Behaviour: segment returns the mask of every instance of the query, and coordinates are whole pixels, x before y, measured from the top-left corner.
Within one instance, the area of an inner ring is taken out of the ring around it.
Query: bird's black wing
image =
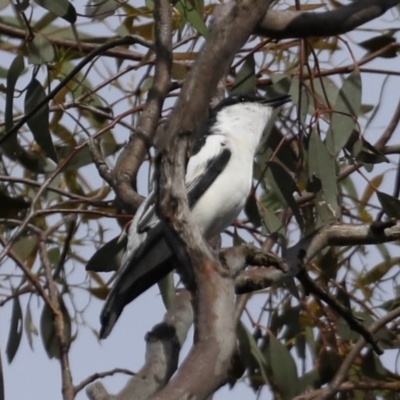
[[[212,157],[201,163],[200,163],[193,168],[193,176],[186,176],[187,181],[186,186],[189,208],[192,208],[203,194],[208,189],[218,176],[224,169],[228,162],[231,156],[230,150],[225,146],[224,147],[220,146],[218,150]],[[158,218],[156,214],[154,202],[155,198],[155,193],[153,190],[146,201],[148,203],[137,225],[137,232],[142,233],[154,228],[158,223]],[[201,152],[199,152],[199,156],[193,156],[199,158],[201,161]]]

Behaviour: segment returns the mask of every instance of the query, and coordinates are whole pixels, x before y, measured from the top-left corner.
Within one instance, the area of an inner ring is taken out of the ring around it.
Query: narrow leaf
[[[35,140],[39,145],[53,161],[57,163],[57,157],[52,140],[49,128],[49,107],[47,103],[29,119],[27,123],[33,135]],[[25,114],[29,113],[34,108],[38,102],[42,101],[46,96],[44,89],[37,79],[33,78],[28,86],[25,99]]]
[[[298,393],[298,386],[299,388],[298,380],[297,369],[292,356],[286,346],[281,343],[274,335],[270,334],[269,337],[267,350],[268,364],[271,368],[274,382],[280,393],[283,400],[288,400],[294,398]]]
[[[383,210],[388,217],[397,219],[400,218],[400,200],[392,196],[382,192],[378,191],[377,192],[377,196]]]
[[[342,86],[339,91],[334,107],[334,111],[331,117],[331,122],[330,127],[327,133],[326,146],[332,155],[337,155],[341,149],[345,146],[349,139],[361,110],[361,97],[362,93],[361,88],[361,77],[359,71],[355,70],[345,79]]]
[[[174,4],[175,7],[193,27],[195,29],[199,32],[202,36],[207,37],[209,33],[202,16],[190,0],[177,0]]]
[[[309,170],[309,176],[311,181],[318,180],[323,190],[318,191],[315,202],[317,211],[320,218],[320,223],[325,224],[330,221],[339,219],[341,215],[341,209],[338,200],[338,191],[336,175],[336,166],[334,158],[332,157],[316,132],[311,132],[308,152]]]
[[[264,356],[258,346],[253,336],[241,321],[237,326],[237,336],[238,338],[240,351],[244,359],[245,363],[247,367],[252,367],[256,364],[262,376],[264,383],[268,382],[266,370],[266,361]]]
[[[55,325],[55,321],[53,313],[49,306],[45,303],[42,313],[41,317],[40,326],[41,335],[44,347],[50,359],[55,357],[56,358],[60,358],[59,347],[56,332]],[[64,337],[68,347],[71,341],[71,322],[69,314],[61,297],[59,297],[59,302],[61,311],[63,315],[64,323]]]
[[[119,6],[118,2],[114,0],[90,0],[86,6],[86,13],[85,11],[86,16],[92,17],[95,20],[102,20],[105,18],[113,15]]]
[[[68,22],[72,24],[76,22],[77,16],[76,11],[73,5],[67,0],[35,0],[36,3],[47,10],[53,13],[62,18]]]
[[[231,95],[246,94],[254,94],[256,89],[255,64],[254,56],[252,56],[247,58],[243,64],[237,75],[233,86],[231,90]]]
[[[28,304],[25,314],[24,323],[25,333],[27,337],[30,348],[33,350],[33,338],[32,334],[38,335],[38,332],[36,327],[33,323],[31,311],[29,303]]]
[[[18,54],[14,59],[8,71],[7,76],[7,86],[5,108],[5,126],[7,131],[11,129],[13,125],[13,111],[14,93],[16,84],[19,77],[25,69],[24,60],[22,54]],[[16,133],[7,139],[1,146],[6,153],[16,155],[19,151],[19,146]]]
[[[299,192],[296,184],[292,176],[281,164],[274,162],[269,162],[268,165],[273,178],[274,183],[280,192],[285,202],[289,206],[293,213],[301,229],[303,229],[304,224],[298,205],[293,196],[293,192]]]
[[[30,64],[38,65],[42,65],[44,64],[54,62],[55,54],[52,43],[47,39],[47,37],[42,34],[38,33],[32,41],[28,45],[28,60]]]
[[[7,358],[9,363],[11,363],[19,347],[22,335],[23,329],[22,316],[22,312],[19,298],[17,295],[13,300],[11,320],[7,345],[6,350]]]
[[[25,68],[24,61],[22,54],[18,54],[14,59],[8,71],[7,78],[7,90],[6,94],[5,115],[5,125],[7,131],[11,129],[13,125],[13,108],[14,92],[17,80]],[[15,134],[13,137],[15,138]]]

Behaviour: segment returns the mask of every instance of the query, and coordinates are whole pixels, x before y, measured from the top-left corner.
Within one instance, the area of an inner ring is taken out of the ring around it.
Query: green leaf
[[[47,38],[47,37],[40,33],[38,33],[31,42],[29,42],[27,46],[28,50],[28,63],[36,65],[42,65],[48,63],[54,62],[55,54],[54,49],[52,44]]]
[[[266,355],[268,360],[268,364],[271,369],[274,383],[279,391],[283,400],[289,400],[296,396],[299,392],[298,390],[299,386],[296,366],[292,356],[286,346],[281,343],[273,334],[269,334],[268,339],[268,345],[266,351]]]
[[[381,36],[376,36],[372,38],[358,44],[365,49],[370,53],[374,53],[378,51],[391,44],[396,42],[396,38],[392,36],[386,35],[379,35]],[[380,53],[379,57],[386,58],[393,58],[397,56],[397,50],[395,47],[391,47],[384,52]]]
[[[22,335],[23,329],[23,324],[22,319],[23,319],[21,307],[19,298],[17,295],[13,300],[11,320],[7,345],[6,350],[7,358],[9,363],[11,363],[19,347]]]
[[[72,24],[76,22],[77,16],[76,11],[73,5],[67,0],[34,0],[38,5],[53,13],[62,18],[68,22]]]
[[[11,129],[13,125],[13,108],[14,92],[17,80],[23,71],[25,67],[24,62],[24,58],[22,54],[18,54],[14,59],[8,71],[7,78],[7,90],[6,94],[5,115],[5,125],[7,131]],[[16,141],[16,136],[12,136]]]
[[[300,81],[298,77],[292,77],[291,84],[289,93],[291,96],[292,100],[298,107],[298,115],[301,126],[305,126],[306,118],[310,112],[310,108],[313,104],[313,99],[309,91],[302,85],[300,86]],[[301,88],[300,93],[299,91],[300,87]]]
[[[160,290],[161,295],[165,308],[168,310],[172,303],[176,295],[174,280],[174,273],[172,272],[168,274],[157,283]]]
[[[192,0],[177,0],[174,4],[174,6],[183,16],[202,36],[207,37],[209,33],[202,16],[191,1]]]
[[[363,163],[372,164],[376,164],[384,162],[389,162],[389,160],[383,153],[378,150],[370,143],[361,136],[355,131],[353,131],[345,147],[348,151],[352,153],[353,157],[358,161]]]
[[[35,140],[40,147],[46,152],[47,156],[57,163],[57,157],[52,140],[49,128],[49,107],[46,103],[42,108],[35,113],[27,122]],[[25,98],[25,114],[29,113],[36,105],[46,97],[44,89],[37,79],[33,78],[28,86]]]
[[[361,371],[363,376],[365,376],[376,381],[386,381],[391,374],[387,369],[385,369],[383,365],[379,359],[370,348],[367,352],[362,359]]]
[[[292,176],[281,164],[272,161],[268,163],[268,172],[271,172],[275,186],[277,187],[287,205],[289,206],[293,213],[301,229],[303,229],[304,225],[303,221],[298,205],[293,196],[294,192],[300,193]]]
[[[248,368],[253,369],[257,367],[262,377],[264,383],[268,382],[266,370],[266,361],[264,356],[258,346],[256,341],[253,336],[242,322],[240,321],[238,325],[236,330],[237,336],[239,342],[239,346],[240,352],[245,363]]]
[[[361,108],[361,97],[362,93],[361,88],[361,77],[359,71],[355,70],[345,79],[342,86],[339,91],[334,107],[334,111],[331,117],[330,127],[327,133],[326,141],[326,145],[330,153],[336,156],[348,141],[356,123],[357,117],[359,116]]]
[[[400,218],[400,200],[392,196],[382,192],[378,191],[376,191],[377,196],[383,210],[388,217],[397,219]]]
[[[318,191],[315,202],[320,222],[324,225],[328,222],[339,219],[341,215],[341,209],[338,200],[338,189],[336,175],[336,166],[334,158],[332,157],[316,132],[311,132],[308,151],[309,173],[310,181],[316,181],[321,184],[322,190]]]
[[[66,167],[63,171],[73,171],[78,169],[82,167],[93,163],[93,159],[88,148],[89,147],[84,147],[75,154]],[[109,143],[105,143],[101,146],[104,157],[114,154],[120,150],[123,146],[120,144]],[[69,154],[75,149],[70,146],[57,146],[57,152],[60,159],[62,160],[69,156]]]
[[[19,257],[24,262],[37,247],[38,243],[38,239],[37,235],[28,235],[30,236],[21,237],[13,244],[12,249]]]
[[[47,353],[49,358],[60,358],[59,347],[56,333],[54,316],[52,311],[49,306],[45,303],[42,313],[41,317],[40,326],[41,335],[44,347]],[[68,348],[71,341],[71,320],[67,309],[63,301],[62,297],[59,298],[60,309],[62,313],[64,322],[64,336]]]
[[[14,6],[16,11],[19,13],[26,11],[30,4],[30,0],[21,0],[15,3],[15,4],[13,3]]]
[[[36,327],[33,323],[32,316],[29,303],[28,302],[27,308],[25,314],[24,325],[25,329],[25,333],[27,337],[30,348],[33,350],[33,338],[32,334],[36,335],[37,336],[38,335],[38,331]]]
[[[24,58],[22,54],[18,54],[14,59],[8,71],[7,78],[7,86],[5,106],[5,127],[7,131],[11,129],[13,125],[13,111],[14,93],[16,84],[19,77],[23,72],[25,67],[24,62]],[[8,154],[17,155],[19,152],[19,145],[17,137],[18,135],[14,134],[8,138],[1,146],[7,155]]]
[[[0,0],[0,11],[1,11],[10,5],[10,0]]]
[[[392,269],[392,267],[400,265],[400,257],[392,257],[387,259],[368,269],[369,270],[357,279],[358,284],[362,286],[379,283],[384,276]]]
[[[127,235],[125,234],[122,236],[118,236],[114,238],[105,244],[98,250],[94,254],[87,263],[86,268],[87,271],[105,272],[116,271],[120,268],[122,259],[127,243]]]
[[[261,225],[261,219],[255,196],[252,192],[248,197],[245,206],[244,211],[250,222],[256,227],[262,226]]]
[[[108,17],[113,15],[119,6],[118,2],[114,0],[90,0],[86,6],[86,10],[85,15],[91,17],[96,20],[102,20]]]
[[[308,392],[313,389],[319,388],[320,386],[320,381],[318,371],[314,370],[312,370],[299,377],[299,393],[303,393]]]
[[[285,228],[281,221],[279,219],[272,210],[266,207],[262,207],[262,215],[263,221],[268,232],[270,233],[279,232],[284,235],[285,235]]]
[[[253,55],[246,59],[242,66],[237,75],[233,86],[231,90],[231,95],[248,94],[254,94],[256,90],[255,62]]]
[[[110,291],[110,289],[105,286],[101,287],[95,288],[89,288],[87,289],[90,294],[99,299],[104,301],[108,296]]]

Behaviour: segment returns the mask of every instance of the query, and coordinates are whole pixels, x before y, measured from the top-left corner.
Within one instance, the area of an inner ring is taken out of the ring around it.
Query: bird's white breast
[[[204,148],[208,148],[220,152],[222,148],[228,147],[231,152],[230,158],[224,169],[194,206],[192,213],[197,223],[205,236],[210,238],[224,230],[237,218],[244,206],[251,187],[252,177],[253,155],[247,151],[239,148],[234,143],[230,143],[226,137],[222,135],[212,135],[207,138],[207,142]],[[193,173],[193,167],[199,161],[194,158],[205,156],[200,153],[192,158],[188,165],[188,175]]]

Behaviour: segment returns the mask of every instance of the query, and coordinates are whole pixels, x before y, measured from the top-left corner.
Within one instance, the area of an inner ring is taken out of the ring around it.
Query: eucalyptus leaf
[[[397,219],[400,218],[400,200],[392,196],[382,192],[378,191],[376,191],[377,196],[383,210],[388,217]]]
[[[254,94],[256,90],[255,62],[253,54],[246,59],[238,73],[236,77],[235,81],[231,90],[231,95],[248,94]]]
[[[341,210],[338,199],[338,190],[336,174],[336,166],[335,161],[325,146],[316,132],[311,132],[308,152],[309,174],[310,180],[313,181],[317,180],[321,184],[322,190],[318,191],[315,204],[320,220],[319,222],[324,225],[330,221],[339,219],[341,215]]]
[[[173,3],[175,7],[183,16],[202,36],[207,37],[209,33],[202,16],[199,12],[194,5],[191,0],[178,0]]]
[[[41,316],[40,325],[40,330],[43,343],[44,347],[49,358],[60,358],[59,346],[55,325],[55,317],[50,307],[45,303]],[[63,316],[64,328],[64,338],[66,342],[67,347],[69,347],[71,342],[71,320],[67,309],[61,296],[57,299],[59,300],[60,310]]]
[[[339,91],[334,107],[334,110],[331,116],[330,126],[326,138],[326,145],[330,153],[336,156],[343,147],[345,146],[349,139],[361,110],[361,100],[362,92],[361,77],[359,71],[355,70],[345,79],[342,86]]]
[[[42,149],[46,152],[47,156],[57,163],[57,155],[52,140],[49,128],[49,107],[47,103],[41,108],[27,121],[27,123],[33,135],[35,140]],[[40,82],[35,78],[33,78],[28,86],[25,98],[25,113],[27,114],[41,101],[47,96]]]
[[[13,111],[14,97],[15,87],[18,79],[24,70],[25,66],[24,62],[24,58],[22,54],[17,54],[12,63],[8,71],[7,78],[7,86],[5,106],[5,127],[8,132],[13,126]],[[11,156],[17,156],[20,151],[20,148],[16,134],[12,134],[1,146],[5,153]]]
[[[271,367],[274,384],[277,388],[283,400],[289,400],[295,397],[299,392],[299,385],[296,365],[292,356],[286,346],[272,334],[269,334],[268,339],[268,344],[266,350],[266,356],[268,360],[268,365]]]
[[[14,358],[19,347],[22,335],[23,329],[23,320],[22,311],[19,298],[18,296],[15,296],[13,300],[11,320],[9,331],[8,342],[7,341],[6,351],[8,362],[11,363]]]
[[[37,4],[67,21],[72,24],[76,22],[77,16],[76,11],[73,5],[67,0],[34,0]]]
[[[30,64],[38,65],[42,65],[48,63],[54,62],[55,54],[54,49],[52,44],[42,33],[37,33],[32,41],[28,43],[27,47],[28,49],[28,60]]]

